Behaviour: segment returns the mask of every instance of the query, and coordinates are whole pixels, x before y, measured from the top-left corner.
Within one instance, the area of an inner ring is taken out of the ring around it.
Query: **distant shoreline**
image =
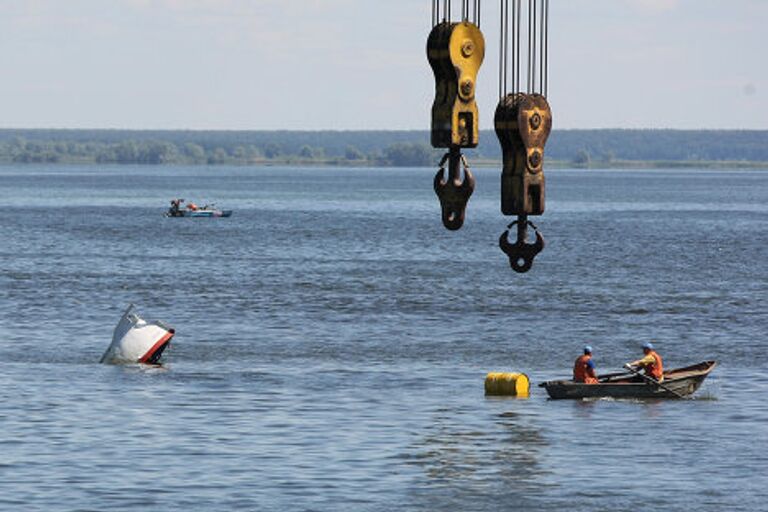
[[[227,166],[234,167],[273,167],[300,166],[314,168],[322,168],[337,167],[382,169],[412,167],[437,167],[437,161],[430,165],[397,166],[385,164],[380,164],[363,161],[358,162],[338,159],[322,160],[281,159],[242,162],[202,163],[188,163],[172,162],[151,164],[141,163],[127,163],[123,164],[98,162],[91,160],[73,160],[50,162],[39,161],[31,162],[21,162],[0,159],[0,167],[41,165],[64,166],[72,165],[93,166],[105,165],[116,166],[135,166],[158,167],[184,166],[215,167]],[[545,160],[545,167],[553,169],[581,169],[604,170],[639,169],[743,169],[768,170],[768,161],[635,161],[595,162],[588,165],[577,165],[571,162],[558,160]],[[502,161],[483,160],[472,162],[471,168],[501,168]]]
[[[0,129],[0,165],[17,164],[59,164],[102,165],[106,164],[155,165],[273,165],[384,167],[434,167],[446,150],[432,148],[429,143],[430,136],[427,131],[259,131],[117,130]],[[768,130],[640,130],[607,129],[603,130],[554,130],[545,149],[546,165],[553,167],[608,169],[619,168],[768,168]],[[481,132],[481,145],[464,151],[472,167],[501,167],[501,154],[496,133],[486,130]]]

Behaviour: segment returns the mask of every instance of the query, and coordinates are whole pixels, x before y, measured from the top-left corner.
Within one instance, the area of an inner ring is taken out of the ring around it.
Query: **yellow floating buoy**
[[[526,398],[529,396],[530,384],[528,376],[523,373],[499,372],[491,372],[487,374],[485,381],[485,395],[497,395],[514,396]]]

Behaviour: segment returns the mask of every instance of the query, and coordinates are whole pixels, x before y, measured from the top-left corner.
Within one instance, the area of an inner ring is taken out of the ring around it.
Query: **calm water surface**
[[[768,511],[768,242],[768,171],[548,171],[548,213],[537,222],[549,244],[528,275],[515,275],[495,243],[507,223],[498,211],[498,171],[481,170],[464,229],[454,233],[442,229],[429,169],[393,170],[262,168],[0,167],[0,469],[0,509],[34,511],[105,510],[539,510],[550,511],[638,510],[653,500],[655,510]],[[721,363],[693,401],[552,401],[536,386],[528,400],[484,398],[483,382],[486,371],[525,371],[535,383],[566,375],[585,341],[593,345],[598,368],[606,373],[639,356],[639,343],[653,339],[671,368],[713,358]],[[125,306],[132,301],[145,317],[162,319],[178,330],[163,369],[97,365]],[[230,219],[166,219],[161,216],[170,198],[179,196],[236,210]]]

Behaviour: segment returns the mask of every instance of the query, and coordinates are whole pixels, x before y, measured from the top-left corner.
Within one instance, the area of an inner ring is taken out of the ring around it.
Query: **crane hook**
[[[526,216],[520,215],[518,219],[509,224],[504,232],[499,239],[499,246],[504,253],[508,256],[512,269],[519,273],[525,273],[532,267],[533,261],[536,255],[544,249],[545,245],[545,241],[535,225],[530,221],[528,221]],[[517,224],[517,239],[514,244],[510,243],[508,237],[510,229]],[[527,243],[527,230],[528,226],[532,227],[536,235],[536,239],[534,243]]]
[[[449,152],[445,154],[439,165],[439,169],[434,178],[434,190],[441,204],[442,220],[445,227],[450,230],[457,230],[461,228],[464,222],[467,203],[475,188],[475,179],[464,156],[457,147],[451,147]],[[448,170],[447,177],[444,177],[446,160],[448,163]],[[464,174],[463,181],[460,172],[463,164]]]

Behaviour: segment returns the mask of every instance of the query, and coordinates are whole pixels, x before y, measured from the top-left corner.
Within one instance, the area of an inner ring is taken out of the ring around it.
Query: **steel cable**
[[[532,81],[533,71],[532,67],[533,61],[532,55],[533,51],[533,41],[532,36],[533,32],[532,28],[533,24],[533,19],[532,15],[533,11],[532,5],[534,0],[528,0],[528,45],[527,68],[527,87],[526,92],[530,94],[532,91]]]
[[[498,88],[499,98],[503,97],[503,86],[504,64],[505,60],[504,37],[504,22],[505,0],[500,0],[500,30],[499,49]]]
[[[545,23],[544,0],[541,0],[540,17],[539,42],[539,94],[544,94],[544,39]]]
[[[509,69],[509,57],[508,59],[509,51],[509,0],[505,0],[505,5],[503,21],[504,25],[504,88],[502,97],[508,93],[509,89],[508,85]]]
[[[533,54],[532,69],[533,74],[532,79],[532,94],[536,94],[539,86],[539,58],[540,54],[539,49],[540,49],[539,42],[539,14],[538,10],[539,0],[533,0],[533,16],[532,26],[533,31],[532,35],[533,45],[532,56]]]
[[[548,96],[548,72],[549,68],[548,63],[548,51],[549,29],[549,0],[543,0],[546,8],[545,13],[545,18],[546,36],[544,40],[544,97]]]
[[[508,67],[508,26],[507,22],[508,18],[508,0],[501,0],[500,4],[501,8],[500,25],[500,59],[499,82],[499,95],[501,99],[506,95],[507,89]]]
[[[515,92],[520,93],[521,69],[521,28],[521,6],[522,8],[521,0],[514,0],[513,9],[516,5],[516,17],[517,15],[515,40],[516,42],[516,77]]]

